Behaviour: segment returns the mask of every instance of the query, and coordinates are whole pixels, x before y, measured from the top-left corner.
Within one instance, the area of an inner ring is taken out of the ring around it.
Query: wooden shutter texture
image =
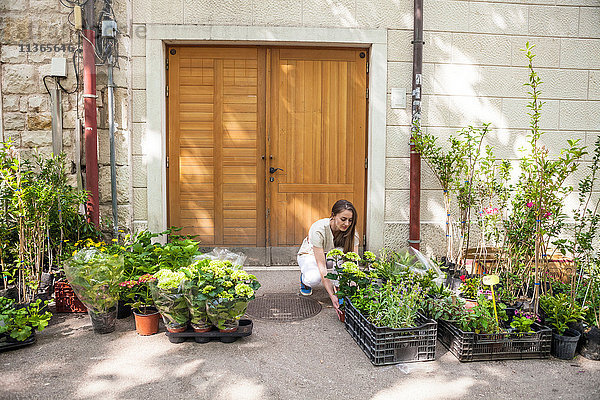
[[[259,77],[259,67],[264,71],[264,53],[255,48],[212,48],[176,47],[176,55],[169,55],[169,155],[170,159],[168,188],[169,198],[169,225],[183,227],[182,234],[196,234],[204,245],[265,246],[264,174],[264,164],[260,158],[264,149],[264,106],[264,78]]]
[[[269,234],[271,246],[298,246],[306,235],[311,224],[318,219],[329,216],[334,202],[340,199],[350,200],[358,210],[357,229],[361,236],[364,232],[365,195],[366,115],[366,58],[360,58],[361,50],[313,49],[276,49],[272,51],[271,64],[270,99],[270,148],[273,154],[272,166],[284,169],[273,174],[274,182],[269,183],[272,214]]]

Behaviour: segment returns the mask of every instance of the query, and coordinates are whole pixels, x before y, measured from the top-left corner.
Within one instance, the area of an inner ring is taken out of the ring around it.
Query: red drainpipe
[[[423,0],[414,0],[414,32],[412,44],[413,44],[413,72],[412,95],[412,120],[413,122],[412,135],[418,134],[418,127],[420,127],[421,115],[422,60],[423,48]],[[410,148],[410,192],[409,245],[418,250],[420,249],[420,212],[421,178],[421,159],[419,154],[415,150],[414,142],[411,137]]]
[[[95,32],[93,28],[94,16],[94,1],[88,1],[85,5],[85,22],[83,32],[82,32],[85,37],[83,41],[84,109],[85,144],[86,162],[86,189],[89,193],[89,198],[87,206],[88,216],[94,225],[99,229],[99,207],[98,170],[97,144],[96,93],[95,36]]]

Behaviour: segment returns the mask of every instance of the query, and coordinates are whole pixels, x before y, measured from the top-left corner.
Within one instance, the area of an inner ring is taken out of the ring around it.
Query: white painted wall
[[[424,0],[425,47],[424,51],[423,128],[441,137],[446,137],[465,125],[491,121],[494,130],[489,139],[496,147],[496,154],[506,158],[517,158],[528,124],[525,106],[527,102],[526,91],[522,84],[527,78],[526,59],[519,50],[528,41],[537,45],[535,64],[544,83],[543,96],[547,103],[543,109],[542,126],[546,131],[545,142],[554,153],[562,147],[565,137],[576,137],[590,145],[600,133],[600,0],[495,0],[491,1],[445,0]],[[387,70],[387,109],[385,119],[385,173],[372,178],[370,185],[383,187],[385,198],[383,229],[383,243],[371,243],[375,250],[381,245],[397,247],[405,246],[408,235],[408,143],[410,120],[410,98],[405,109],[390,109],[389,100],[392,87],[411,88],[413,1],[407,0],[236,0],[131,0],[133,4],[132,66],[133,104],[134,225],[145,226],[148,222],[148,206],[156,193],[148,193],[148,178],[144,177],[145,166],[157,142],[148,142],[147,114],[157,105],[148,103],[147,84],[160,85],[160,76],[146,75],[150,61],[146,57],[149,43],[155,53],[160,38],[150,39],[142,34],[144,28],[151,30],[163,25],[172,30],[180,25],[184,30],[219,31],[218,26],[268,28],[295,27],[297,34],[291,41],[305,41],[310,28],[373,30],[385,31],[387,38],[387,60],[381,59],[370,67]],[[439,248],[442,242],[443,209],[439,190],[427,167],[423,165],[422,232],[425,248]]]

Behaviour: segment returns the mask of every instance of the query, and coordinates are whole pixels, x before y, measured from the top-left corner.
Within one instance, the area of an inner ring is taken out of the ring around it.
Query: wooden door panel
[[[274,182],[269,183],[271,217],[269,227],[269,239],[272,246],[299,246],[314,220],[329,216],[331,206],[338,199],[348,199],[356,206],[359,216],[357,227],[360,234],[364,233],[364,213],[366,113],[366,58],[360,58],[360,50],[306,49],[274,49],[271,53],[271,60],[270,147],[273,158],[270,162],[271,166],[284,169],[273,174]]]
[[[197,234],[204,246],[225,245],[265,246],[265,235],[264,164],[260,157],[264,152],[265,131],[264,126],[265,51],[257,48],[206,48],[174,46],[175,54],[169,54],[169,157],[168,204],[170,225],[181,226],[184,234]]]

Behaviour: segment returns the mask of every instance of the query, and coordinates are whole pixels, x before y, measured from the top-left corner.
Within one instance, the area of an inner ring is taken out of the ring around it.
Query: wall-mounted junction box
[[[67,62],[66,58],[53,57],[51,63],[51,70],[49,75],[55,77],[67,78]]]

